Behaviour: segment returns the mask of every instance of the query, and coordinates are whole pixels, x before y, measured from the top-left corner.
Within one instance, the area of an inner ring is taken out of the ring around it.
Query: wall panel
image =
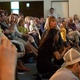
[[[52,6],[55,10],[56,14],[57,12],[58,17],[68,17],[69,16],[68,3],[69,2],[57,1],[52,1]]]

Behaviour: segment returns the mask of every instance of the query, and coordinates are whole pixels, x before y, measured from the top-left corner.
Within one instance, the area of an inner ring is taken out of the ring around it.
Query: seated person
[[[18,24],[18,28],[19,32],[23,33],[24,34],[28,34],[28,35],[27,41],[28,39],[32,45],[37,49],[38,47],[34,39],[30,34],[29,36],[27,28],[24,27],[24,19],[20,18],[22,19],[19,19]],[[23,37],[24,40],[26,40],[26,38],[27,37]]]
[[[53,74],[51,78],[48,80],[79,80],[80,76],[79,77],[80,73],[80,53],[76,50],[72,48],[66,52],[63,58],[64,58],[66,66],[65,64],[65,67],[61,68],[54,73],[56,74]]]

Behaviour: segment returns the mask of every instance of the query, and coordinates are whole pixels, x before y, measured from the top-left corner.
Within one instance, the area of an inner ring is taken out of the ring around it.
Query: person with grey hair
[[[56,71],[55,74],[53,74],[51,78],[48,80],[79,80],[80,68],[80,53],[76,50],[72,48],[66,52],[63,58],[65,62],[65,67],[63,67]]]

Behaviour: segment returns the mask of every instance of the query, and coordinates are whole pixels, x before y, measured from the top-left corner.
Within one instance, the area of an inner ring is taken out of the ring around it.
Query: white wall
[[[69,14],[68,10],[69,12],[68,7],[68,0],[67,2],[61,1],[57,2],[59,1],[55,2],[53,0],[52,5],[52,6],[55,10],[54,11],[57,15],[59,17],[66,17],[67,19],[68,16],[68,12]]]
[[[69,16],[72,17],[73,17],[74,14],[78,14],[80,18],[80,0],[69,0]]]
[[[68,0],[44,0],[44,16],[46,18],[49,12],[49,10],[51,7],[54,7],[54,6],[52,6],[52,1],[55,1],[56,2],[57,1],[58,2],[58,1],[68,1]],[[68,9],[67,7],[66,9]],[[66,16],[68,15],[66,14]],[[57,7],[55,6],[55,7]],[[61,5],[62,6],[62,5]],[[60,7],[60,6],[59,6]]]
[[[44,0],[44,18],[46,18],[48,14],[49,10],[51,7],[51,0]]]

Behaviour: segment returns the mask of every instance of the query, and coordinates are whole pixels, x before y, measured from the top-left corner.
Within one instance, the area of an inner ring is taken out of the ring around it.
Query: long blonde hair
[[[46,18],[46,20],[44,28],[46,31],[46,29],[50,29],[50,24],[49,26],[50,21],[55,21],[56,18],[53,16],[49,16],[51,17]]]

